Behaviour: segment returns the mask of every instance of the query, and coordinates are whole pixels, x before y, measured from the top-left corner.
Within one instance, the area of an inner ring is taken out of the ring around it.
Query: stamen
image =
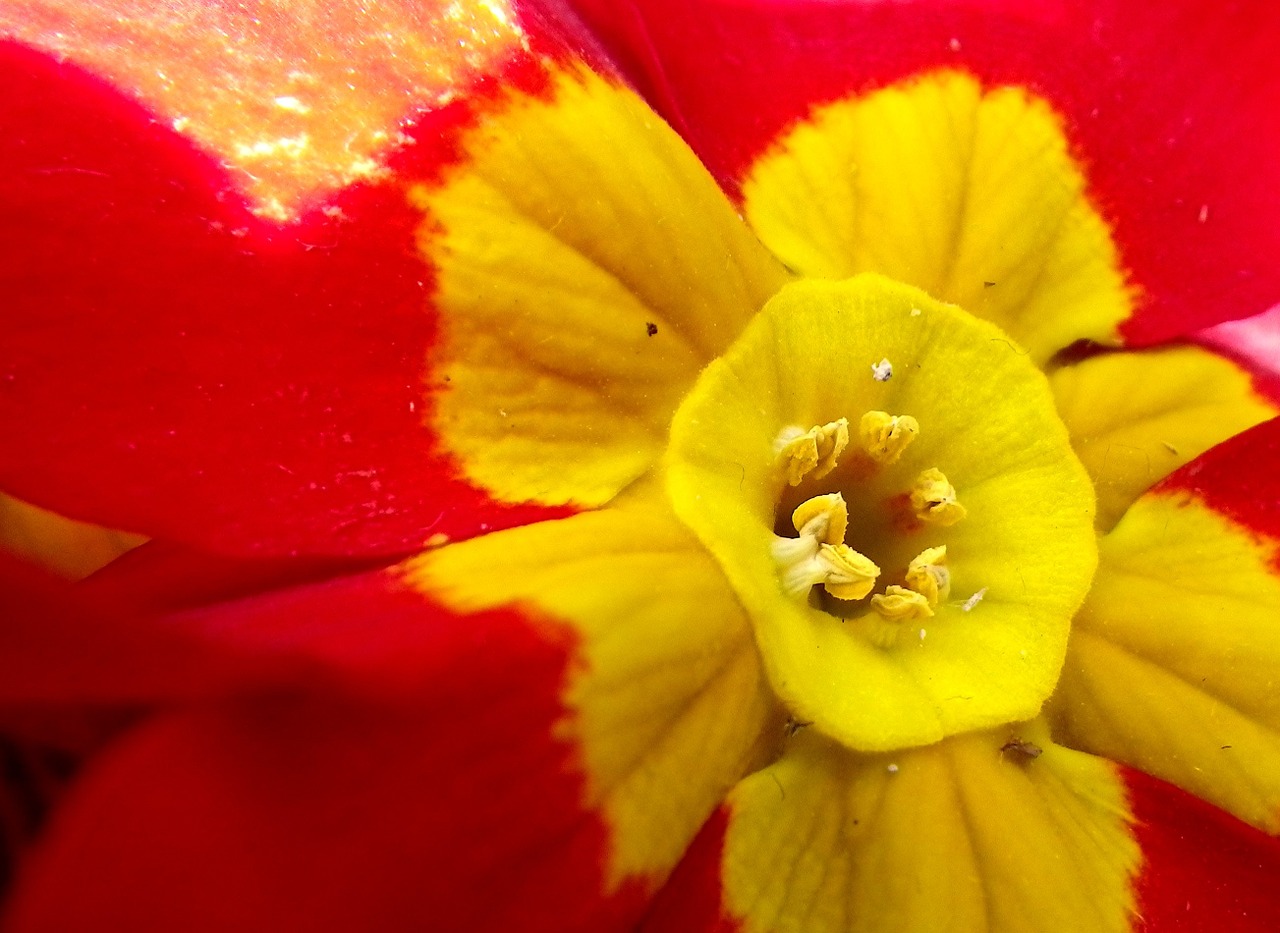
[[[842,543],[847,526],[847,508],[841,495],[835,493],[812,498],[803,503],[793,512],[792,521],[799,534],[798,538],[775,537],[771,552],[778,566],[784,590],[794,596],[802,595],[815,585],[822,584],[827,592],[838,599],[851,600],[861,599],[872,591],[881,570],[870,559]]]
[[[863,449],[876,462],[886,466],[895,463],[919,433],[919,425],[915,418],[908,415],[893,416],[881,411],[870,411],[863,415],[860,424],[860,437]]]
[[[847,507],[842,495],[838,492],[809,498],[792,512],[792,522],[797,532],[804,536],[814,537],[823,543],[833,545],[842,543],[847,529],[848,517]]]
[[[779,436],[778,445],[779,463],[785,467],[789,484],[796,487],[811,472],[815,479],[825,476],[837,467],[837,459],[849,443],[848,419],[842,418],[836,421],[810,428],[807,432],[800,433],[798,428],[789,428]]]
[[[905,577],[907,587],[925,597],[930,607],[936,607],[940,600],[946,600],[950,592],[951,580],[950,571],[946,564],[946,546],[925,549],[909,564]]]
[[[921,472],[917,478],[910,497],[916,516],[922,521],[944,527],[954,525],[966,516],[967,510],[957,501],[955,489],[940,470],[931,467]]]
[[[846,600],[858,600],[868,595],[874,588],[880,569],[873,561],[845,544],[821,546],[818,559],[826,563],[828,569],[824,584],[826,592],[837,599]]]
[[[871,604],[874,610],[881,616],[890,621],[901,622],[931,617],[934,615],[926,597],[919,593],[896,585],[891,585],[886,588],[885,593],[872,597]]]

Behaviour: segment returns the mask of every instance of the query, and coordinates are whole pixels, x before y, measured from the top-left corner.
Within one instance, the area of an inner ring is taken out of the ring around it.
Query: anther
[[[915,418],[908,415],[894,416],[882,411],[870,411],[863,415],[860,424],[860,438],[864,451],[876,462],[886,466],[895,463],[919,433],[919,425]]]
[[[896,622],[902,622],[930,617],[934,614],[925,596],[915,591],[891,584],[884,593],[872,597],[871,604],[874,610],[885,619]]]
[[[799,534],[797,538],[774,537],[772,554],[779,568],[783,588],[791,595],[802,595],[815,585],[822,584],[829,594],[839,599],[854,600],[864,598],[873,588],[881,570],[869,559],[841,542],[848,524],[847,508],[841,495],[835,493],[812,498],[803,503],[793,512],[792,521]]]
[[[789,485],[796,486],[810,473],[815,479],[823,477],[836,468],[838,458],[849,443],[848,419],[843,418],[800,432],[798,428],[789,428],[780,435],[777,443],[779,462],[785,469]]]
[[[957,501],[955,489],[940,470],[930,467],[919,474],[910,495],[911,503],[917,517],[924,522],[945,527],[954,525],[966,516],[967,510]]]
[[[946,546],[927,548],[911,561],[905,575],[905,581],[908,588],[924,596],[930,607],[935,607],[940,600],[946,600],[949,595],[951,583],[950,571],[947,565]]]

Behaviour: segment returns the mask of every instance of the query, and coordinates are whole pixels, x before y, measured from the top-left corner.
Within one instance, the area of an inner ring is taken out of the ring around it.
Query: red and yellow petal
[[[5,314],[0,409],[6,435],[21,438],[0,461],[0,482],[8,491],[65,514],[236,554],[387,554],[598,504],[641,473],[652,460],[679,392],[783,277],[687,150],[634,96],[586,69],[549,37],[538,35],[484,83],[453,88],[454,103],[424,116],[372,179],[345,189],[284,226],[260,219],[224,169],[139,106],[78,69],[8,45],[6,122],[23,130],[5,138],[5,275],[18,286]],[[605,130],[620,148],[608,153],[595,144]]]
[[[872,757],[855,757],[803,732],[795,738],[780,761],[743,781],[698,841],[653,910],[647,930],[842,931],[888,931],[1127,930],[1134,905],[1130,883],[1142,859],[1129,829],[1124,785],[1108,763],[1052,745],[1030,732],[997,731],[949,738],[939,745]],[[1010,745],[1038,741],[1036,758]]]
[[[743,211],[756,233],[791,268],[806,276],[839,279],[867,270],[889,275],[996,323],[1042,366],[1063,348],[1085,338],[1100,343],[1118,343],[1117,326],[1129,316],[1133,300],[1107,226],[1090,200],[1086,181],[1069,148],[1062,121],[1046,101],[1023,88],[985,88],[972,76],[960,70],[939,69],[869,92],[817,106],[758,158],[741,183]]]
[[[1097,524],[1100,531],[1109,531],[1128,508],[1145,490],[1215,445],[1280,413],[1280,398],[1262,376],[1221,355],[1192,345],[1150,351],[1104,354],[1058,368],[1049,375],[1059,414],[1071,434],[1073,447],[1093,479],[1098,498]]]
[[[733,907],[731,858],[753,858],[761,885],[789,885],[788,866],[806,872],[804,840],[815,850],[823,836],[844,835],[851,878],[880,876],[885,883],[868,889],[831,928],[843,930],[973,931],[1039,930],[1048,933],[1111,928],[1146,933],[1266,933],[1280,921],[1271,883],[1280,864],[1280,842],[1152,776],[1045,744],[1040,758],[1019,760],[1011,783],[1006,770],[1020,752],[988,747],[969,776],[944,768],[935,783],[919,787],[932,759],[949,756],[934,749],[900,755],[892,774],[882,760],[874,768],[845,768],[844,801],[858,801],[855,787],[875,782],[887,788],[880,796],[865,795],[863,810],[846,810],[835,827],[823,819],[843,804],[838,795],[805,796],[828,775],[766,770],[746,781],[705,826],[647,916],[644,933],[726,933],[766,929],[823,929],[840,898],[810,899],[814,911],[792,923],[767,924],[763,897],[745,912]],[[1074,892],[1087,905],[1066,916],[1056,910],[1082,866],[1090,866],[1104,881]],[[904,805],[900,798],[914,792],[925,802],[955,796],[954,805],[932,810]],[[735,852],[748,824],[773,826],[774,835],[753,838]],[[1067,828],[1060,834],[1037,821],[1047,815]],[[953,765],[974,761],[952,752]],[[960,838],[944,846],[948,831]]]
[[[1265,933],[1280,927],[1280,901],[1275,897],[1274,880],[1280,867],[1280,842],[1173,786],[1138,771],[1120,769],[1127,790],[1135,834],[1143,852],[1143,869],[1135,887],[1140,920],[1135,927],[1144,933]]]
[[[1171,782],[1274,834],[1280,832],[1280,709],[1273,681],[1280,657],[1280,487],[1275,468],[1280,450],[1280,421],[1267,422],[1225,443],[1178,471],[1138,500],[1110,533],[1101,538],[1099,568],[1090,596],[1076,618],[1060,683],[1050,708],[1061,741],[1132,765]]]
[[[212,652],[245,661],[239,683],[203,692],[214,702],[158,716],[100,759],[61,811],[17,895],[12,930],[241,930],[458,929],[604,930],[628,928],[725,792],[758,758],[766,722],[776,721],[743,614],[713,564],[674,521],[614,509],[488,536],[425,555],[392,570],[343,579],[172,618],[167,626],[206,641]]]
[[[590,507],[602,504],[652,465],[664,447],[671,415],[703,366],[725,349],[786,276],[755,240],[695,157],[634,93],[579,66],[554,66],[535,89],[504,91],[456,140],[460,159],[437,179],[409,184],[409,199],[423,214],[417,245],[436,270],[435,296],[442,325],[429,359],[432,405],[426,420],[466,477],[500,501]]]
[[[1128,344],[1146,344],[1268,308],[1280,297],[1280,269],[1273,260],[1280,248],[1280,130],[1271,114],[1280,80],[1271,53],[1279,12],[1265,0],[1253,0],[1227,8],[1202,0],[1184,0],[1159,6],[1104,0],[1072,4],[1042,4],[1016,0],[884,3],[770,2],[639,0],[625,4],[575,0],[589,22],[597,27],[640,86],[726,184],[736,188],[749,174],[754,161],[818,105],[871,92],[942,68],[970,73],[986,88],[1021,87],[1047,102],[1061,119],[1070,149],[1087,181],[1087,194],[1111,230],[1123,273],[1139,302],[1119,331]]]
[[[506,605],[526,605],[569,625],[579,638],[577,669],[563,692],[569,717],[557,733],[578,747],[587,783],[586,806],[601,813],[613,832],[608,876],[614,885],[631,876],[647,879],[651,886],[665,878],[709,812],[752,763],[765,742],[765,722],[778,723],[746,616],[714,561],[673,517],[628,506],[514,530],[429,553],[405,565],[406,579],[457,611],[475,612]]]

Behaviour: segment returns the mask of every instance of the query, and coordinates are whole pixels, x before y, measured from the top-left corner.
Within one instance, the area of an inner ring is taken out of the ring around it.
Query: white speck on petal
[[[961,607],[962,611],[968,612],[977,606],[985,596],[988,588],[984,587],[977,591],[964,602]]]
[[[890,773],[897,773],[899,770],[899,766],[895,763],[891,763],[887,765],[887,771]]]
[[[889,360],[885,358],[878,363],[871,366],[872,375],[874,380],[878,382],[886,382],[893,376],[893,367]]]
[[[1209,214],[1209,206],[1205,204],[1200,207],[1198,215],[1198,222],[1202,224],[1207,221]]]
[[[910,316],[915,317],[919,317],[922,313],[921,309],[913,307],[910,312]]]

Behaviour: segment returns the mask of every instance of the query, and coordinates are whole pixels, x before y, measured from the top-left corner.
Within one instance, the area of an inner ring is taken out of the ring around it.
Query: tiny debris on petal
[[[893,367],[889,360],[885,358],[878,363],[871,366],[872,375],[874,380],[878,382],[886,382],[893,376]]]
[[[985,596],[988,588],[984,587],[977,591],[964,602],[961,607],[962,611],[968,612],[977,606]]]
[[[899,771],[899,767],[896,763],[892,763],[887,765],[887,771],[890,773],[896,773]]]

